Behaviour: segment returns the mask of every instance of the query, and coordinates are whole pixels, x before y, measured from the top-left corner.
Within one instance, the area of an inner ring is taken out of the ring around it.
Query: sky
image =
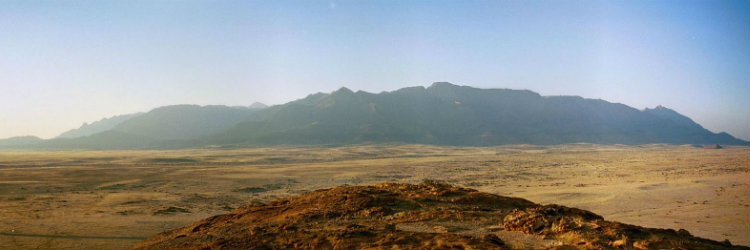
[[[281,104],[318,92],[331,92],[341,87],[372,92],[390,91],[409,86],[425,86],[442,81],[482,88],[528,89],[544,95],[574,95],[625,104],[638,109],[663,105],[682,113],[714,132],[725,131],[744,140],[750,139],[750,1],[563,1],[388,1],[135,1],[0,0],[0,138],[30,134],[49,139],[67,130],[109,116],[144,111],[170,104],[215,104],[247,106],[255,102]]]

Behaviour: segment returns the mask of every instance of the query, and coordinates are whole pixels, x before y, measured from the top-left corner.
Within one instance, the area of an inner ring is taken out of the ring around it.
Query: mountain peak
[[[664,114],[666,113],[682,115],[680,114],[674,110],[666,107],[662,105],[657,105],[657,106],[651,109],[650,108],[646,108],[644,111],[651,113],[660,113]]]
[[[651,110],[666,111],[675,111],[671,109],[661,105],[657,105],[656,107]]]
[[[700,130],[704,130],[704,128],[695,122],[691,119],[681,114],[676,111],[661,105],[659,105],[652,109],[646,108],[643,112],[653,115],[660,118],[670,120],[681,126],[689,128],[699,129]]]
[[[269,106],[267,105],[259,102],[256,102],[252,103],[249,107],[249,108],[254,109],[261,109],[266,108]]]
[[[337,90],[331,93],[334,94],[351,94],[355,93],[351,90],[345,87],[342,87]]]
[[[457,85],[453,84],[449,82],[435,82],[428,87],[428,88],[432,88],[449,87],[460,87]]]

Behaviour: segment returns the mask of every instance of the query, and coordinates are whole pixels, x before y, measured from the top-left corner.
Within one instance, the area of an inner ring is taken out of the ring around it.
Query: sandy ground
[[[729,147],[722,149],[705,149],[688,146],[649,145],[645,146],[610,146],[575,144],[562,146],[446,147],[415,145],[373,145],[342,147],[287,147],[265,148],[125,151],[0,151],[0,249],[123,249],[152,234],[186,225],[205,217],[221,213],[249,203],[262,202],[311,190],[349,184],[370,184],[386,182],[418,183],[425,179],[436,179],[497,194],[520,197],[544,204],[555,203],[590,210],[612,220],[649,227],[686,229],[697,236],[718,240],[729,239],[733,244],[750,245],[750,147]]]

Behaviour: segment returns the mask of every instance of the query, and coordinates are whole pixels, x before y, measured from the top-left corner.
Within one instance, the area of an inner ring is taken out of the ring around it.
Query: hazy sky
[[[48,138],[84,123],[119,114],[144,111],[163,105],[188,103],[204,104],[248,105],[256,101],[276,105],[317,92],[330,92],[340,87],[375,92],[444,81],[484,88],[530,89],[544,95],[576,95],[622,103],[639,109],[663,105],[687,115],[714,132],[723,131],[750,140],[750,1],[355,1],[5,1],[0,1],[0,138],[28,134]]]

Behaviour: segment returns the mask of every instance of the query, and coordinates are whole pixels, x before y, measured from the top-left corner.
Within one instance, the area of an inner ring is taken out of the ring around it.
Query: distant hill
[[[248,108],[253,109],[263,109],[268,107],[267,105],[259,102],[255,102],[249,106],[248,107]]]
[[[543,96],[527,90],[481,89],[444,83],[436,83],[428,87],[413,87],[377,94],[357,92],[342,88],[329,94],[314,94],[303,99],[263,110],[246,122],[241,123],[214,137],[211,144],[242,143],[259,145],[288,144],[344,144],[374,142],[397,142],[477,146],[511,144],[556,144],[581,142],[611,144],[636,144],[659,143],[685,144],[689,143],[747,145],[745,141],[739,140],[725,133],[715,134],[705,129],[688,118],[663,107],[651,110],[640,111],[625,105],[573,96]]]
[[[143,113],[135,113],[133,114],[128,114],[115,116],[108,118],[104,118],[91,124],[85,123],[80,127],[76,129],[69,130],[63,133],[55,138],[73,138],[87,136],[113,129],[114,127],[118,125],[124,121],[128,120],[142,114]]]
[[[151,138],[138,135],[129,134],[113,130],[109,130],[88,136],[73,138],[57,138],[44,141],[41,143],[36,144],[31,148],[54,149],[118,149],[147,148],[161,148],[174,147],[165,141],[161,141]]]
[[[0,148],[21,146],[34,145],[44,141],[44,140],[38,137],[34,136],[18,136],[16,137],[12,137],[4,139],[0,139]]]
[[[250,115],[263,108],[236,107],[232,107],[217,105],[206,106],[190,105],[175,105],[157,108],[146,113],[125,121],[112,128],[112,130],[126,134],[149,138],[156,140],[186,140],[195,139],[221,132],[240,122],[248,119]]]
[[[251,115],[267,106],[256,102],[252,107],[232,107],[217,105],[202,106],[194,105],[176,105],[160,107],[145,113],[119,116],[82,126],[82,129],[74,130],[64,133],[65,135],[87,134],[83,136],[72,137],[62,136],[49,140],[42,140],[32,143],[9,145],[4,147],[29,148],[62,149],[79,148],[96,149],[151,148],[175,148],[196,146],[202,144],[195,140],[223,131],[240,122],[248,119]],[[110,128],[103,131],[89,134],[95,128],[99,128],[114,125]]]
[[[744,145],[750,144],[725,133],[713,133],[676,111],[660,106],[653,109],[638,110],[622,104],[573,96],[542,96],[529,90],[481,89],[441,82],[427,87],[411,87],[377,94],[343,88],[330,93],[316,93],[295,101],[270,107],[256,103],[249,107],[178,105],[161,107],[119,122],[108,130],[77,138],[61,138],[24,145],[45,148],[152,148],[197,147],[212,145],[339,145],[363,143],[397,142],[448,145],[483,146],[510,144],[553,144],[576,143],[623,144],[647,144],[651,143]]]

